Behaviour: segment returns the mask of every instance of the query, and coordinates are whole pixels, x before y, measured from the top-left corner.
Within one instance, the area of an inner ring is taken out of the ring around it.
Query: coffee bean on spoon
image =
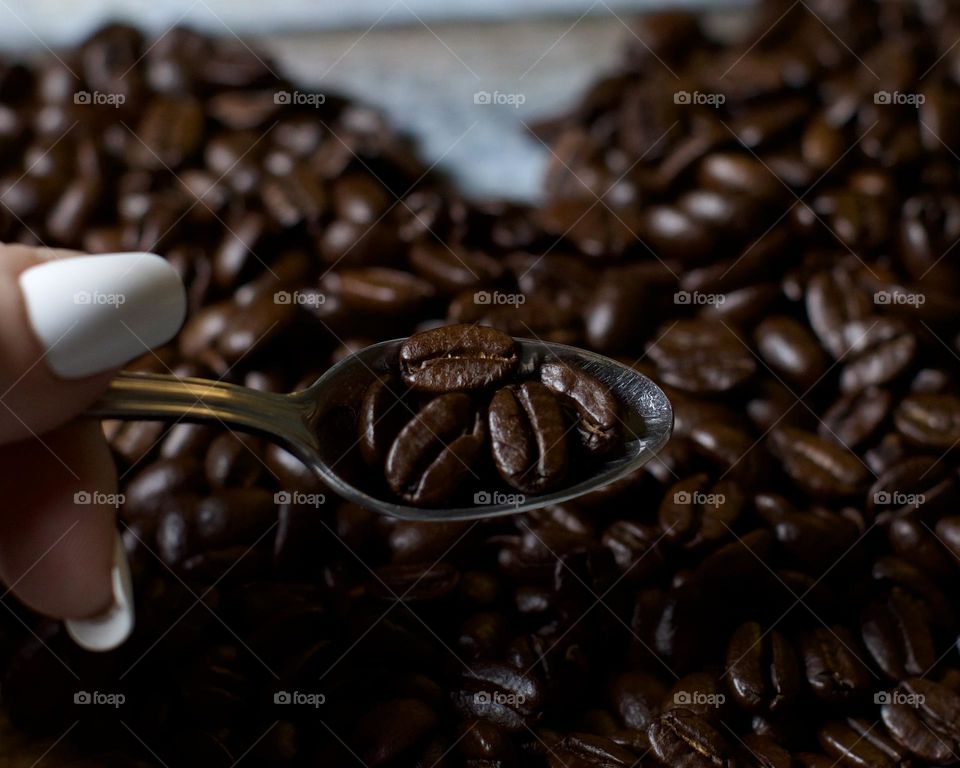
[[[491,328],[468,325],[452,325],[420,333],[409,338],[400,349],[400,367],[403,380],[416,390],[437,393],[478,390],[494,386],[505,380],[517,368],[519,358],[513,338]]]
[[[567,460],[566,426],[557,396],[544,385],[530,380],[518,386],[505,387],[495,394],[489,408],[489,428],[493,458],[501,477],[514,488],[527,493],[541,493],[555,489],[566,478]]]
[[[582,444],[590,454],[597,456],[607,455],[617,447],[621,436],[619,405],[616,399],[604,384],[581,369],[566,363],[544,363],[540,369],[541,382],[573,405],[577,415],[576,426]]]
[[[386,478],[392,490],[407,501],[424,506],[439,505],[451,499],[469,478],[486,438],[482,420],[475,410],[469,396],[462,393],[449,393],[430,400],[399,433],[391,446],[386,459]]]

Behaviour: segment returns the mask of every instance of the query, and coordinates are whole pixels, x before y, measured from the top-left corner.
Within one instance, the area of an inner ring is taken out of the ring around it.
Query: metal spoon
[[[673,409],[664,392],[649,378],[606,357],[566,345],[519,339],[520,375],[533,373],[541,363],[560,360],[577,365],[606,384],[623,405],[625,448],[623,453],[602,464],[592,476],[554,493],[518,498],[514,495],[477,494],[476,505],[451,509],[419,508],[370,495],[352,483],[351,450],[356,444],[356,416],[361,396],[370,382],[381,373],[396,369],[399,349],[405,338],[372,345],[349,356],[332,367],[306,390],[285,394],[268,393],[218,381],[158,374],[122,372],[113,380],[107,393],[86,412],[91,417],[130,420],[172,420],[218,422],[239,430],[262,434],[281,444],[315,472],[330,490],[343,498],[386,515],[409,520],[461,520],[487,518],[524,512],[568,500],[618,480],[650,460],[668,442],[673,426]]]

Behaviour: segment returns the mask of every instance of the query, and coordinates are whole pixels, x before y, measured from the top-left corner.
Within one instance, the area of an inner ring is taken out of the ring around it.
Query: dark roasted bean
[[[851,719],[846,722],[829,722],[819,730],[817,735],[823,749],[840,765],[855,768],[870,766],[876,768],[896,768],[901,765],[905,756],[895,743],[872,727],[868,722]]]
[[[749,349],[733,332],[723,326],[694,320],[680,320],[665,329],[648,351],[650,356],[656,363],[665,382],[682,390],[697,394],[728,391],[742,385],[755,374],[756,362]]]
[[[799,646],[807,681],[812,691],[817,697],[830,702],[842,702],[863,697],[870,688],[873,677],[861,659],[852,636],[841,627],[821,627],[803,634]]]
[[[879,668],[893,680],[901,680],[907,677],[925,674],[936,662],[936,651],[926,607],[901,589],[893,589],[886,600],[877,601],[865,608],[861,615],[861,634],[864,645]]]
[[[595,455],[606,455],[617,447],[621,432],[621,426],[618,402],[605,385],[581,369],[566,363],[544,363],[540,369],[540,378],[544,385],[571,403],[576,411],[575,425],[582,444],[589,453]]]
[[[510,486],[527,493],[543,493],[557,488],[565,479],[568,461],[565,422],[557,396],[547,387],[537,382],[525,382],[518,386],[501,389],[494,396],[490,404],[488,428],[494,462],[501,476]]]
[[[438,397],[423,407],[399,433],[390,448],[386,460],[386,479],[395,493],[416,504],[435,505],[451,499],[470,474],[485,440],[484,428],[479,415],[475,413],[469,397],[461,393],[451,393]]]
[[[892,691],[878,696],[884,696],[881,712],[883,720],[893,739],[909,753],[926,762],[944,764],[956,761],[960,747],[960,694],[934,682],[920,678],[911,678],[901,682],[900,686]]]
[[[775,431],[771,436],[772,448],[781,461],[784,470],[800,488],[815,496],[836,497],[851,496],[864,489],[869,481],[869,471],[849,449],[824,440],[812,434],[796,429],[787,427]]]
[[[729,747],[719,732],[699,717],[686,709],[676,709],[662,715],[648,727],[648,736],[652,754],[663,766],[681,766],[688,768],[726,767],[734,765],[729,756]]]
[[[736,702],[751,712],[776,712],[790,707],[800,694],[802,677],[795,650],[779,630],[773,629],[766,632],[757,622],[747,622],[739,627],[731,636],[727,647],[725,661],[729,688]]]
[[[502,381],[514,371],[518,362],[517,350],[511,338],[495,330],[478,326],[453,325],[415,335],[405,342],[400,351],[401,371],[404,381],[416,389],[434,393],[473,390],[494,386]]]

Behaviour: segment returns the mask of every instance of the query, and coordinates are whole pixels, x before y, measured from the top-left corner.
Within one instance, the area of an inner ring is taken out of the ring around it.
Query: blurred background
[[[530,132],[531,124],[569,108],[589,83],[614,68],[630,30],[628,21],[637,10],[665,7],[706,9],[719,36],[738,22],[735,11],[751,4],[748,0],[463,0],[286,0],[270,3],[248,0],[192,0],[80,2],[76,0],[0,0],[0,48],[29,54],[75,43],[107,21],[126,21],[155,36],[179,24],[246,41],[254,48],[267,51],[285,73],[304,85],[340,92],[382,109],[396,126],[414,136],[424,159],[449,175],[468,195],[534,202],[539,198],[548,152]]]

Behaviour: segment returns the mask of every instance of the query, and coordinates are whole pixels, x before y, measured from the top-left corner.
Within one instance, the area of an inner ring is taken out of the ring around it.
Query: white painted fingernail
[[[85,619],[69,619],[64,622],[68,633],[73,640],[84,649],[91,651],[109,651],[122,644],[131,634],[134,624],[134,610],[132,586],[128,562],[121,536],[116,532],[114,547],[114,562],[111,572],[112,588],[114,601],[112,606],[101,615]]]
[[[152,253],[132,252],[58,259],[31,268],[21,273],[19,281],[29,321],[46,354],[45,360],[52,371],[63,378],[79,378],[119,366],[172,338],[182,324],[186,310],[185,290],[179,275],[167,261]]]

